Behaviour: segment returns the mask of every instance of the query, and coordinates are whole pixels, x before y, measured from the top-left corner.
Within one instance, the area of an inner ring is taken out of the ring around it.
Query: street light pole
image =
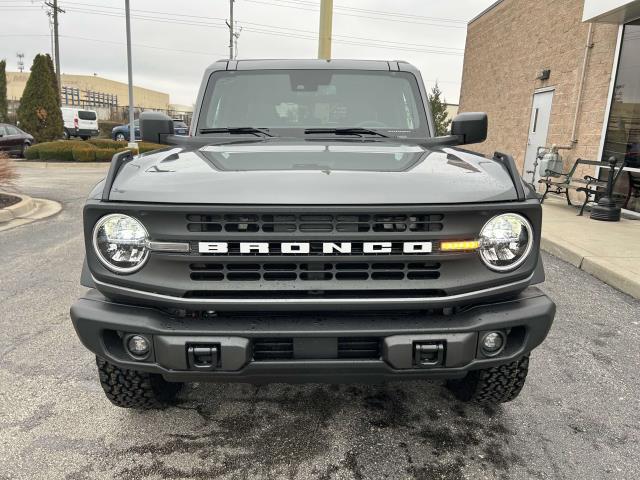
[[[333,0],[321,0],[320,13],[319,38],[318,51],[318,58],[327,60],[331,59],[332,25],[333,4]]]
[[[130,9],[129,0],[125,0],[126,35],[127,47],[128,78],[129,111],[129,146],[136,146],[136,140],[134,122],[134,100],[133,91],[132,68],[131,36],[130,15]]]

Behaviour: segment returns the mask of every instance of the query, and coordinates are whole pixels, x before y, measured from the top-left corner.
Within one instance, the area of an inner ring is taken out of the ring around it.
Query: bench
[[[624,161],[620,162],[615,157],[611,157],[608,161],[595,161],[582,159],[578,158],[568,173],[556,172],[548,169],[544,178],[539,179],[538,183],[545,185],[545,191],[541,199],[542,204],[549,193],[564,194],[566,197],[568,205],[572,205],[569,195],[569,190],[573,189],[578,192],[585,193],[585,199],[582,205],[578,216],[582,216],[586,205],[590,202],[596,202],[606,193],[609,180],[602,180],[586,174],[583,178],[575,178],[577,168],[581,165],[597,166],[619,170],[613,176],[613,186],[622,172],[624,167]]]

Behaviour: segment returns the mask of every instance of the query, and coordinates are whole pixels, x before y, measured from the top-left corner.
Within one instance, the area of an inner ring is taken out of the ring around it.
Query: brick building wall
[[[486,141],[473,147],[487,155],[497,150],[512,153],[522,173],[528,137],[534,90],[546,87],[555,87],[547,144],[567,145],[571,143],[571,135],[589,25],[582,22],[583,0],[504,0],[468,25],[460,103],[460,111],[486,111],[489,116],[489,133]],[[578,142],[571,151],[562,151],[566,168],[578,158],[597,159],[608,99],[618,32],[618,25],[593,24],[593,47],[590,51],[578,123],[577,137]],[[537,75],[544,69],[551,69],[551,77],[546,81],[536,80]],[[594,172],[584,170],[583,174]]]

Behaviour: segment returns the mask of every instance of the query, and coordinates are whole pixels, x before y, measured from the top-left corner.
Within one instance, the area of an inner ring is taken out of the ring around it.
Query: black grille
[[[380,357],[380,339],[375,337],[343,337],[338,339],[338,358],[343,359],[376,359]]]
[[[392,233],[415,232],[437,232],[443,229],[443,214],[414,213],[370,214],[248,214],[190,214],[186,216],[188,231],[193,232],[278,233],[291,233],[295,232],[312,233],[356,233],[371,232]]]
[[[337,359],[379,359],[381,354],[381,343],[380,338],[374,337],[339,337],[337,340]],[[294,338],[286,337],[284,338],[258,338],[253,340],[253,360],[258,361],[281,360],[290,360],[294,359]]]
[[[260,338],[253,341],[253,359],[257,361],[274,360],[282,360],[293,359],[293,338]]]
[[[194,263],[190,265],[191,279],[197,281],[278,281],[282,282],[305,281],[355,281],[434,280],[440,278],[440,264],[435,262],[416,261],[416,262],[277,262],[251,263]]]

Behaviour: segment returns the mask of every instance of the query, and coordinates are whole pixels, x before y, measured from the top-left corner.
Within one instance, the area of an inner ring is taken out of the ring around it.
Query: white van
[[[64,123],[64,138],[68,139],[72,137],[79,137],[85,140],[93,136],[97,136],[99,132],[97,116],[97,112],[93,110],[89,110],[72,107],[62,107],[61,109]]]

